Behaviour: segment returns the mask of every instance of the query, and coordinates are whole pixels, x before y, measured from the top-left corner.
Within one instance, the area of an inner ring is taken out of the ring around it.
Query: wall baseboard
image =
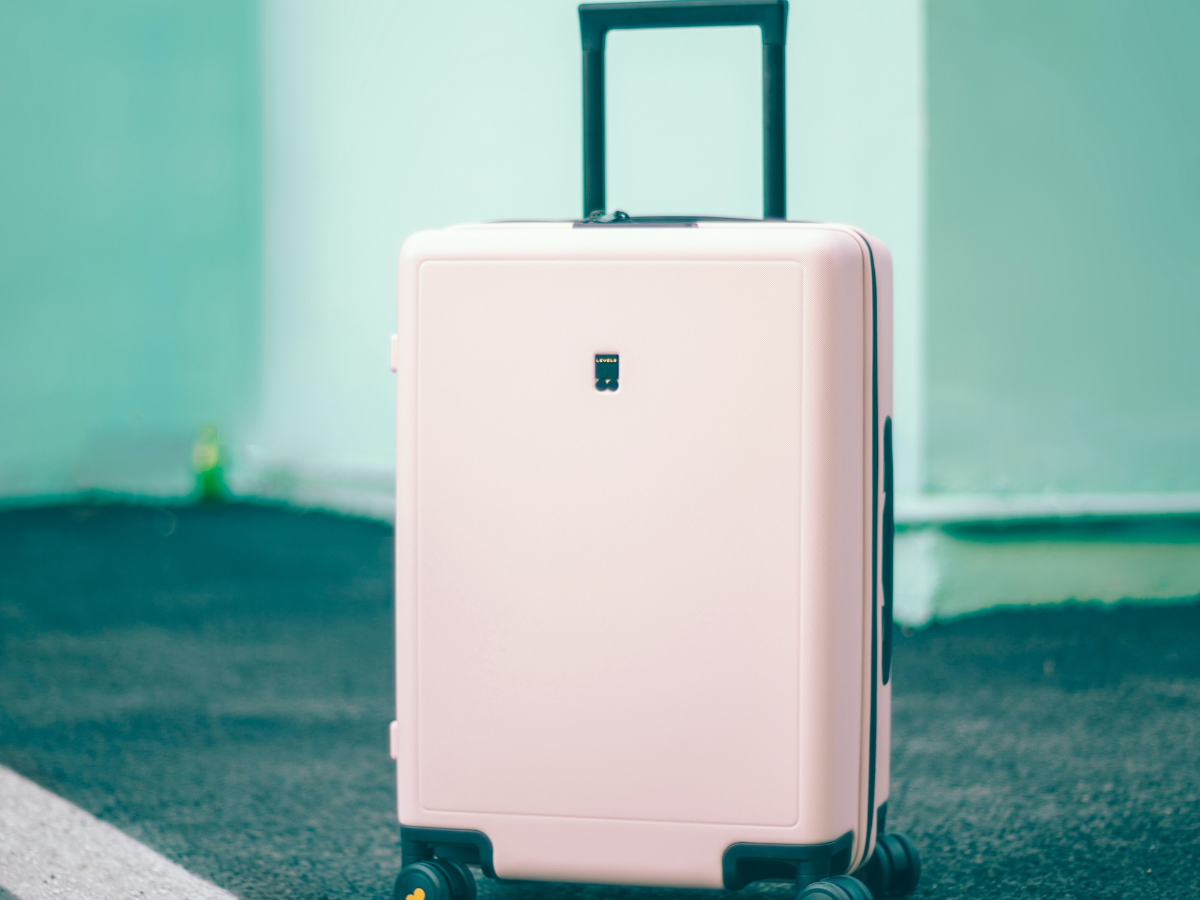
[[[901,625],[914,626],[1001,605],[1049,603],[1077,600],[1167,599],[1200,594],[1200,493],[1175,493],[1048,494],[1040,495],[901,495],[897,500],[896,619]],[[391,522],[395,517],[394,474],[389,469],[361,467],[302,467],[266,461],[229,472],[226,478],[235,499],[273,503]],[[52,495],[0,497],[0,508],[72,502],[136,502],[166,504],[190,502],[184,481],[168,484],[120,485],[118,491],[82,491]],[[1120,522],[1120,528],[1096,531],[1093,522]],[[987,526],[1029,522],[1036,527],[1012,529]]]
[[[1129,493],[1053,493],[1018,495],[984,494],[923,494],[897,496],[896,523],[908,526],[984,522],[1103,518],[1110,519],[1200,515],[1200,492],[1133,492]]]
[[[897,534],[895,556],[895,619],[903,625],[918,626],[936,619],[948,619],[999,606],[1050,604],[1073,601],[1114,603],[1129,600],[1165,601],[1200,597],[1200,528],[1192,521],[1177,524],[1162,518],[1136,528],[1098,534],[1086,528],[1057,530],[965,531],[934,526],[907,530]]]
[[[957,524],[1086,519],[1140,519],[1167,516],[1200,516],[1200,492],[1101,493],[989,494],[900,494],[897,499],[896,523],[908,527]],[[394,521],[394,475],[390,470],[346,467],[303,470],[282,465],[249,469],[229,479],[236,493],[292,502],[298,505]]]
[[[232,493],[238,498],[282,503],[307,509],[320,510],[390,522],[395,520],[395,479],[393,470],[372,467],[328,466],[322,467],[304,466],[272,461],[242,466],[226,476]]]

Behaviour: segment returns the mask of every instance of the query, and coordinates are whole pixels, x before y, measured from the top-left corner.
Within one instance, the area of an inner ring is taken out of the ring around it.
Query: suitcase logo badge
[[[610,390],[615,392],[619,386],[618,380],[619,376],[619,354],[595,354],[595,386],[598,391]]]

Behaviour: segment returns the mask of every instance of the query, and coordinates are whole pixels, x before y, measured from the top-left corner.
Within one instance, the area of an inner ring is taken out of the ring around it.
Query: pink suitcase
[[[476,889],[472,865],[499,879],[737,889],[757,880],[793,879],[804,895],[856,900],[907,893],[915,887],[920,864],[911,842],[883,832],[888,792],[891,604],[891,259],[883,243],[851,227],[784,220],[783,111],[785,1],[584,4],[585,213],[583,221],[468,225],[412,235],[401,250],[395,364],[398,386],[396,532],[397,714],[391,729],[404,867],[395,885],[396,900],[472,900]],[[761,220],[603,216],[603,44],[610,28],[757,24],[763,34],[765,218]]]

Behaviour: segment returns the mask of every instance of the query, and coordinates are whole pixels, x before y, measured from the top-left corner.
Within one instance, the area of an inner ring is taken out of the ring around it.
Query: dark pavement
[[[386,725],[392,718],[391,530],[373,522],[245,505],[162,509],[105,504],[0,512],[0,761],[242,898],[385,898],[400,863]],[[888,828],[908,834],[923,852],[922,898],[1200,898],[1200,602],[1082,606],[1002,611],[931,627],[899,639],[895,659],[893,779]],[[538,885],[488,885],[488,900],[561,897],[714,900],[724,893]],[[747,896],[784,896],[781,885],[747,889]]]

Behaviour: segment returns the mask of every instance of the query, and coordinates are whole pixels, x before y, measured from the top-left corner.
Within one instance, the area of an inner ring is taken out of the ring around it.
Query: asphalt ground
[[[400,862],[386,724],[392,719],[391,530],[374,522],[246,505],[160,509],[117,504],[16,510],[0,513],[0,761],[244,900],[263,898],[386,898]],[[1200,898],[1200,602],[1070,606],[990,612],[896,636],[892,780],[888,825],[915,840],[924,858],[919,898]],[[487,900],[552,897],[717,900],[722,892],[480,882]],[[783,897],[783,885],[749,887],[746,897]]]

